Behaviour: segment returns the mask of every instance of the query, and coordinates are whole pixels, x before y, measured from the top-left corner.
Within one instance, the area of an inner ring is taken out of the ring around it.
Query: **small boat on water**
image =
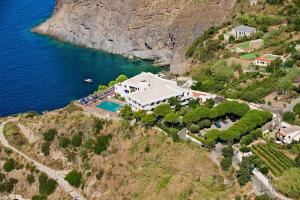
[[[89,83],[89,84],[93,83],[93,80],[91,79],[85,79],[84,81],[85,83]]]

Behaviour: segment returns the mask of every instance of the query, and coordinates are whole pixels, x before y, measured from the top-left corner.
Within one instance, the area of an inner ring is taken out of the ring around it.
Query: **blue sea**
[[[138,61],[134,62],[120,56],[78,47],[68,44],[43,36],[31,33],[30,29],[34,26],[42,22],[50,16],[54,8],[55,0],[0,0],[0,116],[4,116],[17,113],[29,111],[35,111],[39,112],[56,109],[67,105],[70,101],[87,95],[93,92],[99,84],[107,84],[110,80],[115,79],[119,74],[124,74],[130,77],[144,71],[158,72],[160,69],[151,65],[151,62],[143,61]],[[87,78],[94,79],[94,84],[89,85],[85,84],[83,80]]]

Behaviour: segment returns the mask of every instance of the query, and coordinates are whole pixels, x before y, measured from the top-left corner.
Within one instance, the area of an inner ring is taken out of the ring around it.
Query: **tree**
[[[164,119],[166,123],[171,125],[172,126],[173,126],[179,123],[179,115],[177,113],[173,112],[166,114],[164,118]]]
[[[132,109],[129,105],[125,105],[121,110],[120,113],[121,117],[122,117],[127,120],[128,120],[132,119],[133,113]]]
[[[156,121],[156,117],[154,115],[150,114],[151,115],[146,115],[141,118],[141,122],[147,127],[153,126],[154,125]]]
[[[293,110],[296,115],[300,115],[300,103],[298,103],[294,106]]]
[[[192,124],[190,127],[190,131],[194,133],[199,132],[200,128],[199,129],[199,125],[195,124]]]
[[[172,109],[169,104],[160,104],[162,105],[158,105],[156,108],[155,107],[153,112],[156,117],[161,118],[165,116],[167,114],[173,111],[172,110]]]
[[[283,117],[283,121],[287,122],[288,123],[293,124],[295,120],[295,114],[292,112],[286,111],[288,112],[284,112]]]
[[[128,78],[126,75],[119,75],[116,79],[117,84],[118,83],[126,81]]]
[[[17,163],[14,159],[10,158],[6,160],[3,166],[4,171],[6,172],[10,172],[15,169],[15,168],[17,164]]]
[[[67,174],[65,178],[66,182],[67,180],[69,184],[77,188],[81,185],[82,179],[81,173],[75,170],[73,170]]]
[[[143,116],[147,115],[145,111],[143,110],[139,110],[133,113],[133,118],[137,119],[135,120],[139,122]]]
[[[108,86],[103,85],[99,85],[98,90],[98,92],[101,92],[109,88],[108,87]]]
[[[181,106],[181,102],[180,102],[179,98],[175,97],[171,97],[168,101],[169,104],[171,104],[169,105],[173,107],[174,106],[176,111],[180,110]]]

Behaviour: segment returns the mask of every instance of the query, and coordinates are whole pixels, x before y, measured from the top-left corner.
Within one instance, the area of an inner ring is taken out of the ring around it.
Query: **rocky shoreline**
[[[170,65],[171,72],[178,73],[182,73],[188,70],[188,64],[185,60],[185,52],[189,44],[207,28],[212,25],[224,23],[235,3],[235,0],[215,0],[208,2],[204,1],[182,0],[129,0],[125,3],[120,0],[111,1],[107,0],[87,0],[83,1],[71,0],[57,0],[53,16],[43,23],[32,29],[33,32],[54,37],[61,40],[85,47],[102,50],[115,54],[119,54],[131,58],[137,58],[153,60],[155,65]]]

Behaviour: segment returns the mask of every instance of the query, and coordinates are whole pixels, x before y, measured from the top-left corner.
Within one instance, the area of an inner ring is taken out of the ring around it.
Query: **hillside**
[[[193,41],[197,36],[211,25],[218,25],[225,21],[234,5],[235,0],[215,0],[211,1],[203,0],[137,0],[126,0],[125,2],[120,0],[113,1],[103,0],[86,0],[82,1],[70,0],[57,0],[55,9],[52,17],[32,30],[41,34],[46,34],[64,41],[83,46],[96,49],[100,49],[105,51],[126,56],[154,60],[156,64],[162,65],[167,64],[171,64],[171,71],[176,72],[181,72],[185,71],[184,54],[189,43]]]
[[[137,126],[130,127],[126,122],[104,121],[87,115],[80,109],[71,105],[63,109],[41,115],[22,115],[18,121],[9,123],[5,127],[5,134],[10,143],[27,155],[54,169],[65,170],[76,170],[82,175],[78,191],[88,199],[209,199],[232,199],[237,194],[244,194],[247,187],[241,192],[236,183],[232,188],[226,189],[223,176],[219,168],[210,160],[207,150],[186,143],[176,142],[158,131],[153,129],[147,129]],[[15,191],[28,198],[35,193],[37,184],[33,184],[30,193],[19,189]],[[58,188],[48,199],[58,199],[59,192]],[[21,174],[15,187],[20,188],[24,178]],[[26,174],[17,169],[13,173]],[[18,161],[18,156],[9,155]],[[9,172],[6,177],[15,176]]]

